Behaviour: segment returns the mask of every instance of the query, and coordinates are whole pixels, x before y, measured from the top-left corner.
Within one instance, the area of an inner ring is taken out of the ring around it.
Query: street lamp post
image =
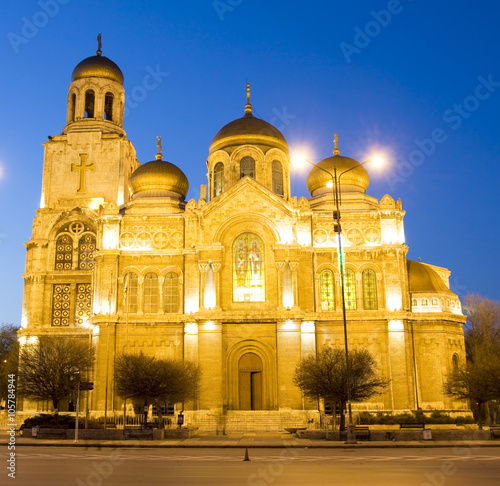
[[[342,308],[344,335],[346,370],[346,378],[347,398],[348,414],[347,437],[346,443],[351,444],[356,444],[355,433],[355,427],[352,420],[351,393],[351,378],[348,347],[347,328],[345,297],[345,271],[344,258],[342,250],[341,221],[340,207],[341,203],[340,188],[340,179],[342,175],[367,163],[373,161],[373,159],[369,159],[342,172],[338,175],[335,167],[333,173],[314,163],[307,159],[302,159],[310,164],[329,175],[332,180],[332,190],[334,198],[335,209],[333,212],[334,230],[337,235],[338,241],[339,269],[341,280]],[[337,148],[337,135],[335,135],[335,146],[334,155],[340,154]]]

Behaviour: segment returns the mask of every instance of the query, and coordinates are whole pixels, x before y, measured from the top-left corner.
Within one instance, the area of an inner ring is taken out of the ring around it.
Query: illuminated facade
[[[122,405],[113,388],[113,357],[125,352],[193,360],[202,367],[203,383],[198,400],[184,405],[188,422],[206,428],[277,430],[317,419],[323,404],[304,399],[291,380],[299,359],[326,346],[344,347],[338,254],[332,216],[334,203],[327,173],[313,167],[307,181],[311,197],[298,199],[290,194],[290,162],[287,141],[275,127],[253,116],[248,92],[244,116],[225,125],[211,141],[207,163],[209,179],[198,200],[185,201],[189,186],[185,173],[162,157],[160,140],[156,160],[140,165],[123,129],[124,94],[122,73],[116,64],[99,53],[76,66],[69,89],[67,119],[63,133],[46,141],[41,200],[27,247],[22,337],[61,335],[92,340],[97,350],[90,409],[97,414],[119,412]],[[342,171],[356,166],[341,179],[343,238],[346,264],[345,291],[350,347],[367,347],[377,359],[380,373],[392,379],[387,392],[368,403],[354,405],[354,410],[397,411],[420,408],[465,411],[465,405],[443,395],[442,382],[453,363],[464,360],[463,317],[459,300],[448,288],[449,270],[406,259],[402,204],[386,194],[380,201],[366,194],[369,178],[363,166],[338,152],[319,163],[323,169]],[[44,404],[24,404],[41,409]]]

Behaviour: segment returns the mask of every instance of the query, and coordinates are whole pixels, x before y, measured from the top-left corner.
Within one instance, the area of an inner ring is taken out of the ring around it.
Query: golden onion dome
[[[434,269],[423,263],[411,260],[407,260],[408,279],[410,292],[442,292],[449,293],[454,295]]]
[[[247,103],[245,107],[245,115],[229,123],[222,127],[212,140],[209,151],[211,153],[226,147],[247,144],[253,144],[279,148],[288,154],[288,146],[285,138],[279,130],[268,122],[256,117],[252,113],[252,106],[250,103],[250,89],[247,83]]]
[[[307,179],[307,186],[309,191],[312,196],[318,196],[323,194],[332,192],[332,188],[326,185],[332,181],[332,177],[327,172],[334,174],[335,168],[337,171],[337,177],[339,177],[339,187],[341,193],[356,192],[365,193],[369,183],[369,176],[367,171],[360,163],[353,159],[348,157],[337,155],[321,160],[311,171]]]
[[[140,197],[173,197],[179,199],[184,200],[189,189],[189,183],[187,178],[181,169],[169,162],[158,159],[142,165],[132,173],[129,183],[134,199]]]
[[[72,76],[72,82],[78,79],[92,77],[96,77],[109,79],[123,85],[124,77],[122,72],[118,66],[110,59],[104,56],[96,55],[97,56],[92,56],[85,59],[78,64],[73,71]]]

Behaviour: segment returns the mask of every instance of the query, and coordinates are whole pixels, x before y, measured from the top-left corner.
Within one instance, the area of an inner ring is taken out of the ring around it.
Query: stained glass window
[[[94,234],[87,233],[82,236],[79,241],[79,270],[93,270],[95,262],[94,259],[94,253],[96,246],[96,238]]]
[[[53,299],[52,322],[52,326],[69,326],[70,308],[70,284],[55,284],[53,287]]]
[[[138,309],[138,275],[134,273],[130,273],[125,276],[124,285],[124,306],[126,310],[128,306],[128,313],[137,313]]]
[[[56,243],[56,249],[55,270],[71,270],[72,266],[73,242],[72,238],[69,234],[65,234],[57,238]]]
[[[173,272],[170,272],[165,275],[164,284],[164,313],[174,313],[178,312],[179,308],[179,278],[177,274]]]
[[[344,294],[345,302],[345,306],[346,310],[356,310],[356,280],[355,275],[353,270],[347,269],[345,273],[344,281],[345,285]]]
[[[143,313],[158,313],[158,277],[155,273],[151,272],[145,275],[144,282],[144,288]]]
[[[240,178],[242,178],[248,175],[252,177],[253,178],[255,178],[255,160],[251,157],[247,156],[242,158],[240,164]]]
[[[244,233],[237,237],[233,244],[233,302],[261,302],[265,301],[265,273],[264,246],[262,240],[256,235],[252,233]]]
[[[219,161],[215,166],[214,170],[213,189],[213,194],[215,198],[224,192],[224,165]]]
[[[92,288],[90,284],[77,284],[76,308],[75,309],[75,321],[77,325],[82,325],[87,322],[91,315],[91,308]]]
[[[321,272],[320,277],[320,290],[321,310],[326,311],[334,311],[334,276],[332,270],[326,269]]]
[[[364,310],[375,310],[378,308],[377,297],[377,283],[376,274],[373,269],[365,269],[362,274],[363,294]]]
[[[278,160],[274,160],[272,164],[272,176],[273,192],[277,194],[282,196],[284,195],[283,180],[283,175],[282,164]]]

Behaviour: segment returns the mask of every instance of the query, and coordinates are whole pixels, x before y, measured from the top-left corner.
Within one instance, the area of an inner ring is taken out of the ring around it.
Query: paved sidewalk
[[[294,435],[286,433],[233,433],[226,435],[200,434],[188,439],[142,440],[79,440],[76,444],[73,440],[51,439],[38,439],[16,436],[15,446],[89,447],[124,448],[290,448],[321,448],[325,449],[342,448],[420,448],[453,447],[500,447],[500,441],[491,440],[465,441],[435,441],[431,440],[407,441],[360,441],[352,446],[340,441],[299,439]],[[9,439],[6,430],[0,430],[0,447],[7,446]]]

